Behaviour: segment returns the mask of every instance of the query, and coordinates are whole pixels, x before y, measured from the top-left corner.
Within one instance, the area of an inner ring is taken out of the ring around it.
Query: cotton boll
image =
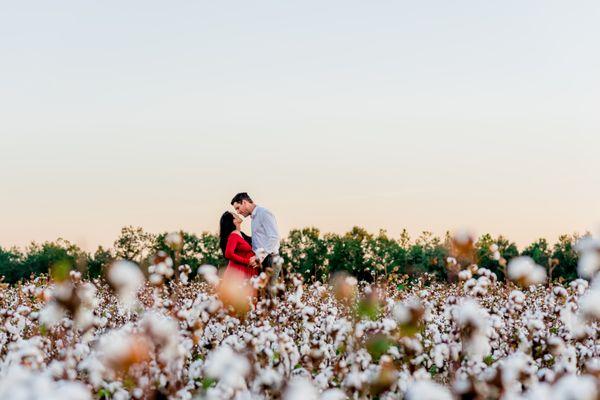
[[[537,384],[526,393],[524,399],[529,400],[551,399],[552,400],[565,400],[563,399],[558,399],[552,395],[552,387],[548,384],[544,383],[542,384]]]
[[[473,278],[470,278],[465,282],[463,286],[463,290],[466,292],[468,292],[474,288],[477,284],[477,280]]]
[[[127,371],[130,366],[144,362],[150,359],[150,343],[145,337],[131,334],[123,330],[112,331],[100,338],[97,347],[102,363],[108,370],[116,372]]]
[[[596,251],[586,251],[579,257],[577,270],[579,275],[583,278],[587,279],[591,279],[594,275],[600,268],[600,254]]]
[[[482,287],[485,288],[489,287],[491,284],[491,283],[490,279],[486,276],[480,276],[477,280],[477,285]]]
[[[217,273],[217,268],[211,265],[205,264],[198,268],[198,274],[202,276],[205,281],[214,286],[218,284],[220,280]]]
[[[576,400],[596,400],[600,395],[597,384],[596,379],[589,375],[580,376],[572,375],[567,375],[560,379],[553,387],[552,399],[561,400],[565,399]]]
[[[179,278],[180,280],[183,284],[187,284],[188,282],[188,275],[184,273],[180,273]]]
[[[580,300],[580,308],[583,315],[586,320],[591,321],[600,321],[600,290],[591,290],[583,296]]]
[[[491,347],[489,343],[489,339],[482,333],[478,333],[471,336],[469,340],[465,341],[464,348],[465,354],[473,360],[480,361],[486,356],[491,353]]]
[[[392,317],[397,324],[404,328],[409,325],[413,328],[420,324],[425,315],[426,310],[421,300],[415,297],[411,297],[403,302],[397,302],[392,309]]]
[[[452,395],[447,389],[440,385],[436,383],[425,380],[421,380],[423,381],[418,381],[411,384],[408,389],[405,396],[406,400],[452,400]]]
[[[556,297],[565,298],[568,296],[568,292],[567,291],[564,287],[560,286],[555,286],[553,289],[553,293]]]
[[[163,282],[163,276],[155,273],[156,274],[151,274],[149,277],[149,282],[154,286],[158,286],[162,284]]]
[[[527,326],[528,330],[533,331],[542,331],[545,327],[544,322],[538,319],[531,319],[527,322]]]
[[[491,352],[491,348],[489,344],[489,340],[486,335],[486,331],[489,324],[487,312],[480,307],[474,300],[464,300],[458,309],[456,317],[456,321],[461,332],[461,336],[463,343],[463,350],[468,357],[480,361]]]
[[[565,349],[565,345],[563,340],[560,337],[554,336],[547,338],[547,343],[550,353],[551,354],[555,356],[559,356],[563,353]]]
[[[170,232],[165,238],[165,244],[171,248],[174,249],[181,249],[181,248],[183,244],[183,237],[181,233],[179,232]]]
[[[35,399],[56,400],[85,400],[92,399],[91,394],[84,384],[77,382],[73,382],[62,380],[55,381],[48,374],[35,372],[20,366],[14,366],[7,371],[3,371],[5,375],[0,380],[0,399],[23,400]]]
[[[284,400],[318,400],[319,398],[317,389],[314,386],[308,379],[299,377],[292,380],[285,391],[283,397]]]
[[[502,385],[508,392],[512,392],[516,388],[520,387],[520,379],[522,379],[533,374],[534,370],[532,366],[532,362],[531,357],[521,352],[516,352],[503,360],[500,367]]]
[[[463,281],[467,281],[471,279],[472,277],[472,275],[470,271],[468,270],[463,270],[459,272],[458,275],[459,280]]]
[[[403,304],[399,302],[394,305],[394,306],[392,310],[392,315],[395,321],[400,324],[405,324],[409,322],[410,322],[411,316],[409,309]]]
[[[582,253],[600,250],[600,240],[589,235],[586,235],[577,241],[574,247],[577,252]]]
[[[81,307],[77,312],[74,319],[75,324],[78,329],[84,331],[93,326],[94,322],[94,317],[93,310]]]
[[[533,285],[543,283],[546,278],[546,272],[545,268],[538,265],[529,257],[525,256],[519,256],[521,257],[516,257],[511,260],[508,265],[508,277],[512,280],[523,286]]]
[[[333,389],[329,389],[324,391],[321,395],[319,400],[344,400],[348,398],[347,394],[346,393],[339,389],[335,388]]]
[[[159,348],[158,356],[159,360],[166,364],[176,362],[179,358],[183,356],[183,350],[179,344],[181,340],[178,329],[178,326],[175,320],[158,313],[151,312],[145,314],[139,324],[147,338],[151,340],[155,346]]]
[[[245,387],[245,376],[250,372],[250,366],[247,359],[233,351],[228,345],[223,345],[213,351],[208,355],[204,369],[207,376],[214,379],[218,379],[222,385],[236,389],[240,389]]]
[[[348,389],[361,390],[365,382],[366,378],[363,374],[359,371],[357,366],[354,366],[351,370],[346,376],[341,386]]]
[[[485,311],[480,307],[478,303],[472,300],[465,299],[461,304],[458,311],[457,321],[460,327],[471,326],[478,330],[483,330],[487,323],[487,315]]]
[[[178,269],[180,273],[179,278],[180,282],[184,284],[184,285],[188,284],[189,275],[191,274],[192,270],[190,266],[186,264],[182,264],[184,265],[180,265]]]
[[[456,243],[460,245],[466,245],[473,241],[473,239],[474,235],[468,230],[463,228],[464,229],[460,229],[455,232],[453,238]]]
[[[115,289],[120,300],[126,309],[129,310],[137,303],[137,293],[145,281],[144,275],[136,264],[129,261],[121,260],[115,262],[108,268],[107,279]]]
[[[349,275],[343,272],[338,272],[333,275],[331,282],[333,287],[334,296],[340,301],[348,305],[352,304],[354,302],[358,292],[358,282],[355,277]]]
[[[38,319],[41,324],[46,326],[51,327],[55,325],[66,315],[66,311],[55,302],[49,302],[39,313]]]
[[[573,281],[568,285],[579,295],[583,295],[586,290],[589,286],[589,282],[583,279],[577,279]]]

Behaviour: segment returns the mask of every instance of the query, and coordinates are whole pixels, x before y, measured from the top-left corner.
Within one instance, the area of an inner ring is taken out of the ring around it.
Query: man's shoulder
[[[265,216],[268,216],[274,218],[274,214],[268,209],[264,207],[259,207],[261,208],[260,213]]]
[[[266,208],[262,206],[257,205],[256,208],[256,214],[271,214],[271,212]]]

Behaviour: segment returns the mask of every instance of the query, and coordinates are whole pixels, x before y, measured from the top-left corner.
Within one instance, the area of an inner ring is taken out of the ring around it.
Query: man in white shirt
[[[231,203],[237,213],[245,217],[251,216],[252,220],[251,226],[252,242],[252,247],[258,261],[252,266],[259,266],[256,264],[261,263],[264,269],[272,268],[274,272],[269,282],[273,283],[279,274],[281,267],[278,263],[274,263],[274,257],[279,254],[280,239],[277,224],[274,216],[269,210],[254,203],[247,193],[243,192],[234,196]]]

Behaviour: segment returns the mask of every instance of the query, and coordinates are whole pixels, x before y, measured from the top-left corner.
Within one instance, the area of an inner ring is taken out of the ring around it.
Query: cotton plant
[[[600,373],[599,281],[591,263],[582,266],[582,278],[566,284],[541,285],[546,278],[530,260],[521,259],[507,267],[508,282],[500,282],[494,273],[468,260],[473,242],[468,234],[457,236],[455,262],[460,265],[455,282],[443,283],[424,276],[411,283],[362,282],[349,274],[334,275],[329,282],[306,283],[300,274],[288,273],[270,294],[264,290],[269,276],[258,276],[247,282],[223,282],[216,267],[203,265],[193,280],[189,270],[166,254],[156,254],[147,272],[129,261],[116,261],[103,279],[90,282],[77,273],[65,275],[62,280],[40,279],[3,289],[0,304],[0,398],[34,398],[44,392],[48,398],[95,398],[103,396],[115,399],[165,397],[175,399],[252,399],[256,398],[313,399],[377,398],[381,399],[520,398],[597,399]],[[176,232],[164,240],[176,252],[182,239]],[[581,251],[595,251],[592,245],[582,246]],[[493,258],[500,250],[489,248]]]

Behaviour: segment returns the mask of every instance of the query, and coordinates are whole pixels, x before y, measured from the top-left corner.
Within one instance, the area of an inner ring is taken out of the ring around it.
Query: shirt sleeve
[[[279,240],[279,236],[277,224],[274,216],[269,210],[265,210],[263,214],[263,218],[262,220],[266,235],[266,246],[265,250],[270,254],[275,252],[278,248]]]
[[[240,239],[244,240],[237,234],[230,234],[227,244],[225,254],[225,258],[234,262],[245,265],[249,265],[250,257],[243,257],[234,252]]]

